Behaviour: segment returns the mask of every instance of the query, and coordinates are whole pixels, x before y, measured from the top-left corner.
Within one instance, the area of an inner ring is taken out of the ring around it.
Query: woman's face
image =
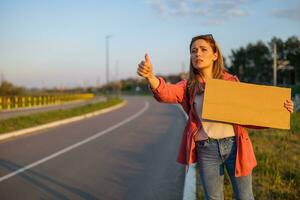
[[[209,43],[205,40],[204,39],[200,39],[193,42],[191,48],[191,60],[194,68],[201,70],[205,68],[212,68],[213,66],[214,61],[218,59],[217,53],[214,53],[212,48]]]

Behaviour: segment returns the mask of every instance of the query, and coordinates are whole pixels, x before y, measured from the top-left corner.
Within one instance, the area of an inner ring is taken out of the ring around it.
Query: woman
[[[178,162],[186,165],[197,162],[199,167],[201,180],[204,190],[206,199],[223,199],[224,165],[231,180],[234,193],[236,199],[243,199],[247,200],[254,199],[252,189],[252,170],[256,165],[256,161],[253,149],[246,128],[264,128],[262,127],[242,125],[238,124],[222,123],[209,120],[201,119],[203,92],[205,88],[205,80],[211,78],[222,79],[230,81],[239,81],[237,77],[230,74],[225,71],[221,52],[212,35],[210,34],[197,36],[192,39],[190,45],[190,64],[189,79],[181,81],[176,84],[168,84],[160,77],[154,76],[149,56],[145,54],[145,60],[140,63],[137,72],[141,76],[147,79],[154,96],[157,101],[167,103],[177,103],[181,104],[188,116],[188,120],[184,132],[178,157]],[[292,100],[285,100],[284,107],[292,114],[294,106]]]

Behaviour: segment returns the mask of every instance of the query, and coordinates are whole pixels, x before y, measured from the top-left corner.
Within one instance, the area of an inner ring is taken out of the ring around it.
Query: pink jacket
[[[158,88],[151,90],[155,99],[159,102],[168,103],[179,103],[183,108],[187,114],[188,118],[184,131],[181,142],[180,150],[178,156],[177,162],[186,165],[197,162],[195,145],[194,136],[197,130],[197,127],[201,128],[202,125],[195,115],[195,111],[192,103],[195,97],[196,91],[189,97],[189,103],[186,97],[186,88],[187,80],[183,80],[175,84],[167,84],[162,77],[158,77],[160,81]],[[259,129],[265,127],[261,127],[245,125],[233,124],[237,145],[237,150],[235,176],[238,177],[243,176],[247,176],[257,164],[251,141],[245,128],[252,128]],[[239,81],[237,77],[230,74],[224,71],[223,78],[224,80],[233,81]],[[191,105],[188,112],[188,103]],[[203,81],[202,84],[206,84]]]

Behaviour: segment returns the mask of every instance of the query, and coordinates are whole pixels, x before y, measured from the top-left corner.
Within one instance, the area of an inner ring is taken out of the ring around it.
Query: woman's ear
[[[218,52],[214,53],[213,60],[214,61],[216,61],[218,58],[218,54],[216,53]]]

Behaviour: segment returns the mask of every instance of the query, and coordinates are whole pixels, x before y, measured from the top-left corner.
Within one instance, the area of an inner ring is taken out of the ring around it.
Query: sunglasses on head
[[[214,39],[212,34],[205,34],[203,35],[199,35],[192,38],[192,41],[195,40],[203,38],[209,38],[213,40],[214,40]]]
[[[192,38],[190,45],[190,49],[191,49],[192,43],[197,40],[200,39],[204,39],[208,38],[214,41],[215,43],[215,41],[212,34],[205,34],[203,35],[199,35]]]

